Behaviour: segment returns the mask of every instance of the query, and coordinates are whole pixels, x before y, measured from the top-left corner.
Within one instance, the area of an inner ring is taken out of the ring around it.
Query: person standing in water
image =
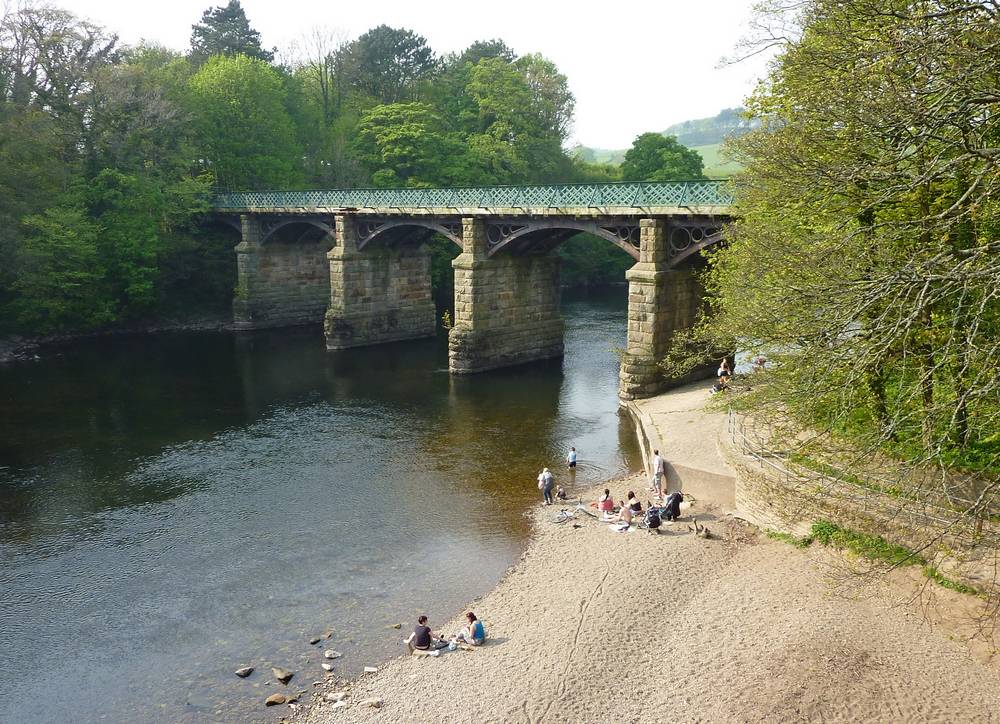
[[[577,463],[577,453],[575,447],[571,447],[566,459],[567,460],[568,468],[571,470],[575,470]]]
[[[547,467],[538,475],[538,488],[542,491],[544,504],[548,505],[553,503],[552,493],[555,483],[554,477]]]

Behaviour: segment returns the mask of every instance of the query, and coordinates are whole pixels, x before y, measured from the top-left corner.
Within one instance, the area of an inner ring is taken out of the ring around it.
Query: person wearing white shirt
[[[652,484],[651,488],[657,498],[662,498],[662,483],[665,465],[663,459],[661,458],[658,450],[654,450],[654,455],[652,467]]]
[[[566,459],[569,469],[575,469],[577,464],[577,453],[575,447],[571,447]]]

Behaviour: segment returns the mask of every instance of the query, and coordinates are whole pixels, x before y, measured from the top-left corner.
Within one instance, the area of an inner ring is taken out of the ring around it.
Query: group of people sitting
[[[606,488],[598,500],[597,507],[605,521],[630,525],[636,517],[645,515],[642,519],[645,527],[653,529],[658,528],[662,520],[672,522],[680,517],[680,504],[684,500],[681,492],[677,491],[670,493],[660,505],[649,504],[645,512],[634,491],[628,491],[626,500],[620,501],[616,507],[611,491]]]
[[[461,642],[475,647],[481,645],[485,642],[486,634],[483,623],[471,611],[466,614],[468,624],[449,639],[442,635],[435,636],[428,624],[428,619],[426,615],[419,616],[414,630],[404,642],[411,654],[416,651],[433,652],[435,656],[438,650],[446,647],[450,650],[455,650]]]

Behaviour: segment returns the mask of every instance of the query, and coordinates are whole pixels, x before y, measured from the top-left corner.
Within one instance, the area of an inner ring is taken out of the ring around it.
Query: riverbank
[[[212,316],[192,318],[180,320],[160,320],[141,322],[88,332],[31,336],[13,336],[0,339],[0,365],[21,361],[37,359],[51,349],[85,340],[116,336],[150,334],[165,332],[194,332],[232,330],[232,316]]]
[[[446,653],[436,658],[402,656],[345,686],[330,682],[318,688],[316,698],[346,690],[345,705],[326,701],[296,714],[295,719],[312,723],[348,721],[549,721],[732,720],[1000,721],[997,670],[939,627],[932,628],[916,606],[900,605],[901,590],[888,583],[836,592],[831,587],[831,564],[838,557],[825,549],[802,551],[767,538],[728,515],[727,493],[721,478],[706,478],[685,518],[656,536],[640,530],[622,534],[585,515],[570,523],[553,523],[551,507],[532,510],[533,533],[525,553],[494,590],[470,605],[486,624],[491,638],[482,649]],[[665,447],[669,459],[684,433],[705,440],[698,426],[715,424],[696,404],[703,393],[693,387],[673,396],[674,402],[639,405],[658,424],[644,433]],[[645,485],[643,476],[609,483],[617,497]],[[692,516],[709,527],[712,538],[697,537],[689,527]],[[673,468],[697,470],[683,454],[672,456]],[[450,633],[461,624],[460,616],[442,626],[432,620],[433,627]],[[710,444],[698,449],[710,457]]]

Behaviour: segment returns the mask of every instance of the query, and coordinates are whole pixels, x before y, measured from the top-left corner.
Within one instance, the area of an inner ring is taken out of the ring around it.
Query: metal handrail
[[[652,207],[729,207],[735,202],[729,183],[724,181],[689,181],[665,183],[658,182],[505,186],[437,188],[366,188],[292,191],[276,190],[221,193],[213,199],[212,207],[219,211],[243,209],[279,209],[424,208],[443,209],[476,208],[625,208],[645,209]]]

